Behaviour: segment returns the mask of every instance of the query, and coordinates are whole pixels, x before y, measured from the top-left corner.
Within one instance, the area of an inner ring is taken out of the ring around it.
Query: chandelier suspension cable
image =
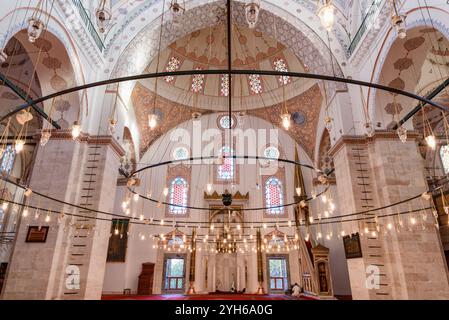
[[[438,30],[435,26],[432,17],[430,13],[429,6],[427,2],[427,0],[424,0],[424,6],[422,6],[420,0],[418,0],[419,5],[420,3],[420,8],[419,10],[423,19],[424,23],[425,24],[426,24],[426,20],[423,11],[425,7],[425,9],[429,18],[431,26],[434,30]],[[438,72],[440,76],[439,80],[438,78],[435,80],[439,81],[441,80],[443,84],[445,80],[440,65],[437,60],[436,66],[437,65]],[[436,39],[437,46],[436,48],[433,42],[432,43],[432,38],[430,34],[431,33],[426,33],[429,40],[429,41],[437,51],[440,47],[438,43],[438,39]],[[449,95],[449,91],[446,85],[443,90],[445,90],[447,95]]]
[[[148,118],[150,129],[154,129],[159,121],[158,117],[155,113],[156,109],[156,104],[158,96],[157,94],[158,86],[158,77],[156,77],[154,87],[154,98],[152,111]],[[162,43],[163,26],[164,22],[165,4],[165,0],[163,0],[162,5],[161,21],[159,37],[158,50],[157,54],[156,69],[156,73],[160,72],[159,71],[160,59],[160,54]]]

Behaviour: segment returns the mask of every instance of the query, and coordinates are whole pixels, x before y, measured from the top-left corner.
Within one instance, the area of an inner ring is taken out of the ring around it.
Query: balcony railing
[[[350,45],[348,49],[348,53],[350,57],[351,56],[362,39],[364,35],[368,30],[371,26],[375,19],[379,11],[383,4],[386,0],[373,0],[370,8],[368,12],[364,18],[361,24]]]
[[[92,38],[98,47],[101,53],[105,48],[103,41],[99,35],[88,13],[82,4],[80,0],[72,0],[72,2],[78,10],[80,16],[84,23]]]

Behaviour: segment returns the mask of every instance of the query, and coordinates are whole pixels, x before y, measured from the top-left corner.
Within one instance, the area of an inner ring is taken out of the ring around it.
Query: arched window
[[[173,150],[173,159],[176,160],[181,160],[188,159],[189,157],[189,151],[187,148],[183,147],[178,147]]]
[[[252,74],[248,76],[249,84],[251,92],[251,94],[258,94],[262,93],[263,90],[261,78],[259,74]]]
[[[222,164],[218,165],[217,172],[217,178],[220,180],[225,181],[229,181],[234,179],[235,173],[235,159],[233,158],[224,158]],[[225,157],[229,157],[233,156],[233,152],[231,148],[228,146],[224,146],[221,150],[221,155]]]
[[[186,205],[187,207],[188,188],[187,181],[181,177],[177,177],[172,180],[170,185],[169,200],[170,205],[169,210],[170,214],[179,215],[186,214],[187,210]]]
[[[269,147],[265,148],[263,156],[266,158],[270,159],[275,160],[279,159],[280,155],[279,149],[274,146],[267,146]]]
[[[443,168],[445,174],[449,173],[449,145],[445,145],[440,147],[440,156]]]
[[[288,72],[287,64],[286,63],[284,59],[280,58],[277,58],[273,63],[273,67],[275,71],[284,72]],[[289,84],[291,80],[289,76],[280,76],[279,79],[279,81],[281,85],[285,85]]]
[[[228,74],[225,74],[221,75],[221,83],[220,92],[221,96],[223,96],[227,97],[229,94],[229,76]]]
[[[181,62],[177,57],[173,56],[172,56],[167,63],[165,70],[167,72],[174,72],[178,70],[180,68]],[[173,84],[175,81],[175,77],[170,75],[171,76],[165,76],[164,79],[167,83]]]
[[[284,205],[283,193],[283,189],[281,181],[275,177],[271,177],[266,180],[265,186],[265,201],[267,209],[267,214],[283,214],[284,208],[279,206]]]
[[[12,145],[7,145],[4,151],[3,155],[1,159],[0,168],[1,173],[3,173],[10,174],[12,170],[13,167],[16,154],[14,149]]]

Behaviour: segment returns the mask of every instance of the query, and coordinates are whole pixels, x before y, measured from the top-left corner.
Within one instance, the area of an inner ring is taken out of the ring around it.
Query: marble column
[[[424,208],[420,198],[411,203],[379,211],[371,212],[361,216],[363,220],[345,224],[343,229],[347,234],[359,232],[362,254],[361,258],[347,259],[353,299],[449,299],[448,272],[438,231],[435,226],[430,210],[420,212],[414,215],[394,215],[395,213]],[[336,179],[341,214],[364,211],[397,202],[422,193],[428,189],[424,175],[423,159],[420,155],[416,141],[417,135],[410,132],[407,143],[401,143],[395,132],[379,131],[371,138],[356,136],[343,136],[329,152],[334,158]],[[391,214],[395,217],[375,218],[375,216]]]
[[[36,213],[30,210],[29,216],[21,220],[10,268],[3,295],[3,299],[100,299],[102,290],[110,230],[110,217],[84,209],[77,209],[32,195],[29,204],[46,208],[51,208],[50,221],[46,221],[46,212]],[[30,181],[30,187],[34,190],[52,197],[90,209],[111,212],[113,208],[120,156],[124,155],[122,148],[109,136],[96,136],[82,135],[74,142],[69,131],[54,132],[47,146],[38,148]],[[49,226],[49,232],[45,243],[29,243],[25,241],[29,226]],[[76,214],[81,216],[61,216],[61,212]],[[105,217],[105,221],[94,219]]]

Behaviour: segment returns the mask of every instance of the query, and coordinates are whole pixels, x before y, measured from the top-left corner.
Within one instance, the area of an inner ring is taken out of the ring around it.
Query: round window
[[[174,149],[173,154],[173,159],[176,160],[181,160],[188,159],[189,156],[189,152],[187,148],[183,147],[178,147]]]

